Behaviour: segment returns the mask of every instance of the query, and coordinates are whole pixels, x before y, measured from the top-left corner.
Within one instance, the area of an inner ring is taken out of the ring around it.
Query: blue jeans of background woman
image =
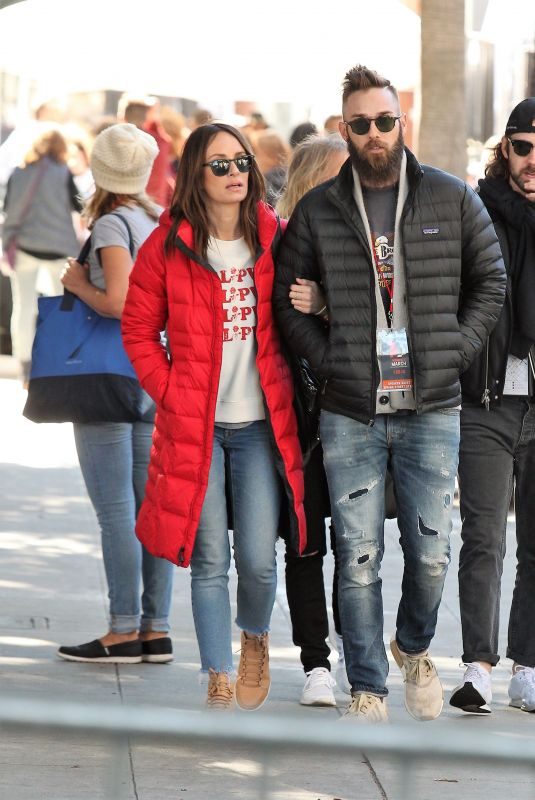
[[[212,459],[208,486],[204,502],[191,561],[191,575],[192,607],[201,660],[201,671],[231,672],[233,668],[231,618],[231,605],[228,587],[231,552],[228,527],[233,526],[233,550],[238,579],[236,624],[242,630],[259,635],[268,631],[275,598],[277,577],[275,544],[277,539],[281,499],[280,480],[277,473],[267,424],[262,420],[237,428],[215,427]]]
[[[136,519],[144,494],[152,438],[153,422],[117,423],[74,424],[75,441],[82,474],[101,529],[103,557],[109,592],[110,610],[110,631],[121,634],[137,630],[145,631],[168,632],[174,566],[167,560],[154,557],[146,551],[135,535]]]

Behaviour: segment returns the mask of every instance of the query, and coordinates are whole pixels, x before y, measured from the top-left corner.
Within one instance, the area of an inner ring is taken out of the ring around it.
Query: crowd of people
[[[294,644],[299,648],[304,674],[302,705],[336,706],[328,640],[338,653],[336,680],[349,699],[342,722],[386,723],[388,673],[381,580],[385,517],[397,516],[404,571],[390,651],[403,676],[406,710],[418,721],[437,719],[444,703],[443,687],[430,651],[449,563],[455,482],[459,479],[463,542],[458,577],[465,673],[448,702],[465,713],[491,712],[491,673],[498,660],[500,591],[508,508],[514,494],[518,562],[505,655],[512,661],[510,706],[535,712],[535,647],[530,634],[535,568],[529,476],[535,463],[535,98],[525,98],[512,111],[476,192],[461,179],[419,162],[404,141],[407,120],[392,82],[361,64],[343,77],[340,115],[329,116],[322,131],[307,120],[286,139],[255,113],[243,130],[214,119],[203,109],[189,123],[151,98],[129,98],[86,148],[81,137],[71,143],[59,130],[40,132],[22,166],[13,169],[7,185],[3,245],[14,242],[12,343],[26,383],[30,375],[37,271],[46,268],[55,294],[64,287],[100,315],[120,319],[125,349],[138,377],[142,411],[136,421],[75,423],[74,433],[82,474],[99,522],[110,603],[108,632],[89,643],[60,646],[60,658],[87,663],[165,662],[174,658],[169,614],[174,566],[190,568],[193,616],[209,710],[257,709],[266,701],[270,691],[269,632],[277,582],[276,540],[285,539],[285,580]],[[238,573],[236,625],[241,639],[239,664],[234,665],[229,572],[233,559]],[[323,571],[328,533],[335,563],[330,626]],[[77,244],[90,236],[86,258],[76,260]]]

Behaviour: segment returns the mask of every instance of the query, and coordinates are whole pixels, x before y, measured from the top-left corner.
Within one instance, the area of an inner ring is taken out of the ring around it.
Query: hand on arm
[[[290,301],[295,310],[305,314],[312,314],[327,318],[325,298],[318,284],[314,281],[302,278],[296,278],[296,283],[291,284],[289,293]]]

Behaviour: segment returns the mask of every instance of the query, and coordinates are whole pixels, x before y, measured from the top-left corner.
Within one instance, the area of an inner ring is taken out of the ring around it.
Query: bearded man
[[[510,609],[506,656],[513,662],[508,691],[510,706],[535,713],[535,539],[533,532],[535,513],[535,492],[533,486],[535,465],[535,96],[525,99],[512,110],[502,137],[494,149],[479,186],[479,193],[493,221],[501,245],[508,276],[507,298],[497,324],[485,347],[462,377],[463,398],[459,471],[463,544],[459,559],[459,595],[463,645],[462,659],[466,666],[463,682],[453,691],[449,704],[469,713],[490,713],[492,699],[491,672],[499,660],[499,634],[501,583],[505,550],[505,533],[512,492],[514,491],[516,540],[516,576]]]
[[[389,81],[361,64],[345,74],[340,132],[348,145],[349,157],[337,177],[310,191],[295,208],[278,252],[274,306],[282,334],[293,353],[307,360],[323,385],[321,391],[320,435],[323,448],[340,569],[338,593],[347,672],[353,695],[343,720],[359,722],[385,722],[388,664],[383,638],[383,609],[380,568],[384,547],[384,489],[388,461],[394,477],[404,569],[401,598],[390,648],[405,681],[405,704],[410,714],[421,721],[437,718],[443,705],[443,690],[428,649],[435,632],[438,610],[450,557],[449,540],[459,442],[460,377],[481,347],[495,324],[503,304],[506,279],[500,248],[489,216],[477,195],[462,181],[435,168],[420,165],[404,144],[405,116],[401,111],[397,92]],[[303,313],[296,294],[312,280],[320,285],[325,299],[317,314]]]

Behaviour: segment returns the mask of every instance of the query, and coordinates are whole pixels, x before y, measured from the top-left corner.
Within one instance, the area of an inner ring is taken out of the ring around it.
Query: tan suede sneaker
[[[373,724],[389,723],[385,698],[361,692],[358,692],[353,695],[350,703],[339,721],[344,723]]]
[[[212,668],[209,671],[209,679],[207,699],[206,705],[209,710],[222,711],[228,710],[232,708],[234,696],[234,687],[227,672],[215,672]]]
[[[405,687],[405,707],[414,719],[421,721],[433,720],[440,715],[443,705],[443,689],[435,667],[427,651],[421,654],[411,655],[405,653],[400,649],[394,635],[390,642],[390,648],[393,656],[403,675]]]
[[[267,633],[260,635],[249,635],[242,631],[241,638],[241,654],[235,690],[236,703],[243,710],[254,710],[258,708],[264,703],[268,696],[270,688],[269,657],[269,638]]]

